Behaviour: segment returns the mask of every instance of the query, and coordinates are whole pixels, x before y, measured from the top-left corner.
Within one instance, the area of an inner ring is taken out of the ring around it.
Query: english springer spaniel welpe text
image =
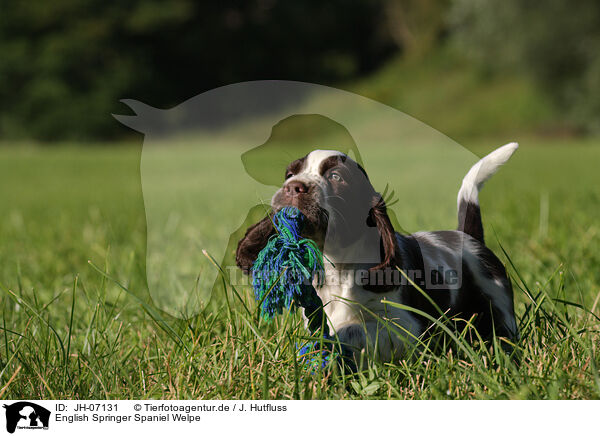
[[[290,205],[297,207],[306,215],[308,223],[303,235],[314,240],[323,251],[325,263],[325,281],[315,289],[322,300],[330,329],[355,354],[364,351],[384,361],[401,358],[404,347],[429,329],[432,321],[425,316],[385,302],[412,307],[437,319],[441,308],[449,318],[468,320],[475,316],[475,324],[482,337],[488,338],[494,334],[513,340],[519,336],[514,314],[512,286],[502,263],[485,245],[478,196],[481,187],[510,157],[518,147],[515,142],[499,148],[476,163],[465,176],[458,195],[458,229],[453,231],[418,232],[410,235],[401,234],[395,231],[389,218],[384,200],[373,188],[364,169],[346,155],[336,151],[316,150],[290,164],[286,171],[284,184],[273,196],[271,204],[273,212]],[[248,272],[260,251],[275,232],[270,215],[249,228],[237,247],[236,262],[243,271]],[[425,295],[413,286],[412,282],[425,291]]]

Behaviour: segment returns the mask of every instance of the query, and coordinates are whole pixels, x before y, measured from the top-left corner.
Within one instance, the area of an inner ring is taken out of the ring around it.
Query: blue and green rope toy
[[[323,305],[312,285],[315,276],[321,284],[324,272],[323,256],[315,242],[300,235],[302,231],[306,218],[296,207],[285,207],[276,213],[273,218],[273,224],[277,233],[271,237],[265,247],[260,251],[252,268],[252,277],[256,300],[261,303],[261,311],[264,318],[269,319],[294,305],[306,308],[316,308]]]
[[[273,216],[273,224],[278,232],[269,239],[267,244],[259,254],[252,268],[252,277],[256,300],[259,302],[262,315],[267,320],[294,306],[303,308],[308,321],[308,327],[312,334],[322,328],[323,339],[331,342],[328,326],[324,321],[323,304],[312,283],[315,276],[318,283],[322,283],[324,275],[323,255],[314,241],[302,237],[301,234],[306,218],[296,207],[284,207]],[[299,356],[318,353],[317,341],[299,349]],[[321,350],[323,366],[334,357],[328,350]],[[308,363],[314,366],[316,359],[308,357]]]

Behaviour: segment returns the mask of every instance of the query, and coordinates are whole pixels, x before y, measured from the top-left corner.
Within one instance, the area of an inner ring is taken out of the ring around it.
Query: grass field
[[[228,287],[226,293],[213,294],[200,315],[187,320],[176,319],[153,308],[145,280],[146,225],[139,170],[141,145],[82,147],[65,145],[49,148],[26,146],[0,148],[0,309],[0,398],[72,398],[76,399],[121,398],[285,399],[300,398],[343,399],[600,398],[599,354],[600,244],[600,186],[597,174],[600,150],[596,140],[544,140],[525,137],[517,154],[483,190],[481,201],[488,243],[507,266],[514,283],[522,339],[517,345],[519,360],[510,360],[502,351],[469,345],[460,338],[444,352],[423,354],[395,364],[367,362],[364,371],[353,376],[332,372],[313,374],[295,360],[295,346],[305,336],[299,314],[287,314],[268,324],[256,317],[256,306],[248,290]],[[220,207],[199,212],[226,215],[235,208],[236,194],[224,186]],[[419,214],[396,212],[404,228],[414,230],[420,225]],[[502,144],[491,140],[469,145],[480,154]],[[216,239],[228,233],[226,218],[221,228],[212,228]],[[443,210],[440,225],[454,226]],[[233,161],[240,156],[235,148],[217,153],[230,153]],[[371,174],[388,170],[370,167]],[[437,211],[430,208],[427,213],[435,218]],[[207,147],[207,156],[218,151]],[[197,208],[205,207],[200,197]]]

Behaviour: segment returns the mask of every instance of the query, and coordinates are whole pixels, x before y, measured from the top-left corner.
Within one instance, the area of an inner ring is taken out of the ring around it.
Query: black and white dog
[[[400,358],[406,343],[423,334],[432,322],[426,317],[387,303],[391,302],[415,308],[435,318],[440,318],[439,307],[448,317],[469,320],[474,316],[479,333],[488,339],[494,333],[512,340],[518,337],[511,283],[501,262],[485,245],[478,196],[479,189],[517,149],[517,143],[510,143],[496,150],[476,163],[466,175],[458,194],[458,229],[453,231],[418,232],[408,236],[395,231],[389,218],[384,200],[373,188],[364,169],[346,155],[336,151],[316,150],[290,164],[287,168],[283,185],[273,196],[271,204],[273,212],[290,205],[299,208],[307,218],[305,236],[315,240],[322,250],[325,258],[325,283],[315,288],[323,302],[330,329],[355,353],[373,351],[378,359],[387,360]],[[248,272],[260,251],[274,231],[270,215],[249,228],[237,247],[236,262],[243,271]],[[429,298],[412,285],[411,281],[425,291]]]

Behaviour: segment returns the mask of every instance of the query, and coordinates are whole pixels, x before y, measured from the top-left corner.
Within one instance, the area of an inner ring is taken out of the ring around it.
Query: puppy
[[[374,190],[364,169],[346,155],[336,151],[316,150],[293,162],[286,168],[284,185],[272,196],[272,213],[248,229],[236,252],[236,264],[247,274],[259,252],[275,232],[272,223],[272,214],[285,206],[296,206],[308,218],[304,236],[313,239],[323,251],[325,263],[325,281],[315,289],[322,300],[329,327],[356,358],[362,351],[383,361],[401,359],[406,346],[428,331],[432,324],[431,318],[440,318],[440,310],[449,318],[474,321],[480,335],[488,339],[494,334],[513,340],[519,336],[514,313],[512,286],[502,263],[485,245],[478,195],[482,186],[517,149],[517,143],[510,143],[496,150],[476,163],[465,176],[458,194],[458,229],[450,231],[419,232],[409,235],[399,233],[393,228],[382,196]],[[411,311],[397,305],[409,306],[417,311]]]

